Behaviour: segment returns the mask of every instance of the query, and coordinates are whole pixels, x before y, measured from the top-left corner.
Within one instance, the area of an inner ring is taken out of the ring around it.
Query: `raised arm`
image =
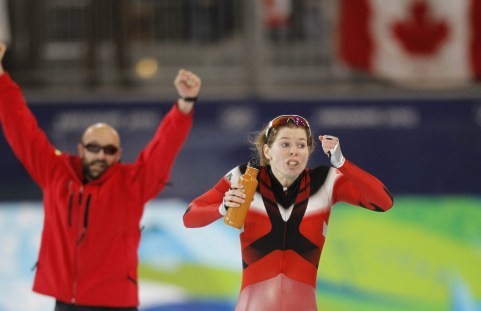
[[[135,182],[137,182],[142,194],[142,200],[145,201],[152,199],[159,193],[168,182],[172,168],[176,158],[189,134],[193,121],[193,106],[200,91],[201,83],[201,79],[196,75],[189,71],[180,69],[174,81],[174,84],[178,92],[179,98],[172,108],[165,116],[162,121],[153,138],[140,154],[135,163],[137,168],[135,178]]]
[[[198,97],[201,87],[201,80],[198,76],[191,72],[184,69],[180,69],[174,81],[174,84],[177,90],[179,97],[177,104],[179,109],[182,113],[186,114],[190,113],[193,108],[193,106]]]
[[[44,132],[40,129],[34,116],[27,106],[25,100],[19,87],[10,77],[3,67],[2,62],[7,48],[4,43],[0,43],[0,121],[7,141],[18,158],[35,181],[41,186],[45,183],[44,179],[60,154],[49,142]]]
[[[350,161],[346,160],[342,154],[340,147],[339,138],[332,136],[325,135],[319,137],[324,153],[329,157],[332,166],[338,169],[343,175],[335,181],[333,195],[334,201],[340,201],[363,207],[374,211],[383,212],[389,210],[393,205],[393,197],[383,183],[377,178],[358,167]]]
[[[392,196],[384,184],[377,178],[358,167],[346,159],[344,165],[338,169],[344,175],[339,179],[337,180],[334,186],[334,201],[341,201],[366,208],[374,211],[383,212],[389,210],[393,205],[393,198]]]

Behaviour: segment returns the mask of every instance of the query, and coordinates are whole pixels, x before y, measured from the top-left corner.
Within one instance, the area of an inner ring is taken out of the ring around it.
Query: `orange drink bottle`
[[[229,208],[225,216],[224,221],[227,225],[240,229],[242,227],[249,208],[258,185],[257,176],[259,172],[260,168],[259,164],[257,159],[252,159],[248,164],[245,173],[239,178],[238,183],[242,184],[244,187],[246,197],[244,198],[245,202],[241,204],[238,208]]]

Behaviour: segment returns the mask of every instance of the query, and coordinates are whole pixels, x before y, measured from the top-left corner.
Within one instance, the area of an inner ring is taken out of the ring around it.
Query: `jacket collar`
[[[286,189],[280,183],[272,172],[271,166],[266,166],[263,173],[261,173],[261,177],[269,190],[273,193],[277,203],[278,203],[283,207],[287,209],[288,208],[297,201],[298,195],[301,189],[305,189],[305,184],[310,181],[305,179],[306,173],[306,169],[302,172],[292,184]]]
[[[82,160],[80,157],[73,155],[68,155],[67,158],[68,166],[72,173],[79,181],[83,183],[87,183],[84,177]],[[92,181],[87,182],[93,184],[103,184],[107,180],[120,169],[120,163],[116,163],[111,166],[98,178]]]

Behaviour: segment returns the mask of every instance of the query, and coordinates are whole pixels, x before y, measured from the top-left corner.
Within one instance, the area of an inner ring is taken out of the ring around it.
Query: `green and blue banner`
[[[398,311],[481,311],[481,225],[481,196],[396,196],[394,208],[385,213],[377,213],[345,204],[335,205],[331,216],[326,242],[320,262],[317,285],[318,306],[320,310],[341,311]],[[183,226],[182,217],[188,202],[175,199],[159,199],[148,204],[142,222],[142,239],[139,251],[139,263],[141,311],[233,311],[241,281],[241,262],[238,230],[227,226],[220,220],[205,228],[188,229]],[[32,293],[31,289],[43,218],[41,203],[37,202],[0,203],[0,243],[2,247],[0,259],[0,311],[52,311],[53,299]]]

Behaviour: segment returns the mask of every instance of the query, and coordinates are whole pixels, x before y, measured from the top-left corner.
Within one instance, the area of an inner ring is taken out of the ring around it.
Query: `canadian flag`
[[[354,68],[367,71],[378,77],[408,85],[420,87],[434,87],[461,86],[468,82],[481,77],[481,0],[398,0],[394,1],[380,0],[341,0],[340,15],[339,49],[341,60]]]

